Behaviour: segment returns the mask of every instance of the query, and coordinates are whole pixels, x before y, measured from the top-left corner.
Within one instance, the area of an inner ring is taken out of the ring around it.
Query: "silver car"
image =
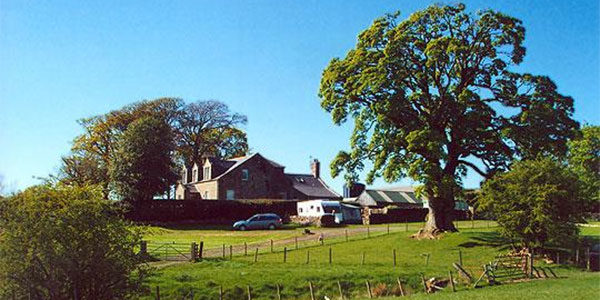
[[[233,229],[242,231],[256,229],[268,229],[273,230],[282,226],[282,218],[275,214],[270,213],[268,214],[257,214],[253,216],[246,220],[237,221],[233,225]]]

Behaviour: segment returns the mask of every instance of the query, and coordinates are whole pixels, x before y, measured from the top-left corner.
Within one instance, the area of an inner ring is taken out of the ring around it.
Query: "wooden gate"
[[[160,260],[173,261],[177,261],[190,260],[191,258],[190,244],[186,243],[174,243],[176,242],[166,243],[148,242],[147,247],[147,253],[154,258]]]

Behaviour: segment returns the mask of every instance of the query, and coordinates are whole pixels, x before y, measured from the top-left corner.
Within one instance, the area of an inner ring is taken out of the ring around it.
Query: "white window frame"
[[[242,169],[242,175],[241,177],[242,181],[248,181],[249,179],[249,170],[247,169]]]

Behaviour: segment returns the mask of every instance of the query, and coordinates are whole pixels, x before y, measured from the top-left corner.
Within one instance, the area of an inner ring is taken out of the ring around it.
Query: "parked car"
[[[242,231],[254,229],[268,229],[273,230],[282,226],[282,218],[275,214],[270,213],[266,214],[257,214],[253,216],[246,220],[237,221],[233,225],[233,229]]]

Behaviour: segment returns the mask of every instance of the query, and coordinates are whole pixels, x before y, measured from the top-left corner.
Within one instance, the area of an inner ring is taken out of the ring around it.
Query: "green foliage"
[[[112,186],[119,197],[125,201],[135,202],[151,200],[154,195],[165,193],[179,178],[172,155],[175,148],[171,127],[162,120],[149,117],[145,117],[135,121],[128,126],[121,138],[110,166],[109,172]]]
[[[138,246],[144,232],[140,226],[130,230],[130,224],[120,217],[120,211],[113,202],[104,199],[100,188],[86,186],[43,185],[31,187],[20,193],[0,200],[0,299],[27,299],[72,299],[76,295],[77,299],[120,299],[129,298],[141,290],[144,278],[148,275],[148,270],[140,266],[141,261],[133,249]]]
[[[525,247],[541,247],[548,244],[570,246],[577,238],[578,230],[575,223],[581,220],[581,209],[578,197],[578,190],[577,177],[565,167],[549,158],[535,160],[529,160],[516,162],[510,171],[496,176],[484,183],[479,201],[482,208],[491,210],[494,214],[504,236],[521,243]]]
[[[205,155],[214,155],[225,158],[245,155],[248,150],[247,138],[245,132],[239,129],[238,127],[247,123],[247,117],[243,115],[231,112],[226,104],[218,101],[198,101],[186,105],[182,108],[175,131],[177,134],[177,152],[179,157],[185,165],[190,166],[197,162]]]
[[[580,195],[585,204],[585,210],[589,212],[597,212],[600,207],[600,126],[593,126],[587,125],[582,128],[580,136],[576,139],[569,141],[568,163],[571,170],[578,176],[580,184]]]
[[[333,176],[344,173],[348,181],[357,181],[358,174],[365,166],[363,161],[370,161],[373,165],[366,178],[369,184],[378,176],[390,182],[406,177],[425,184],[424,190],[432,205],[432,210],[447,214],[453,207],[453,195],[469,167],[486,178],[507,168],[514,157],[531,158],[541,154],[559,156],[566,152],[566,140],[571,137],[578,125],[572,118],[574,100],[557,92],[555,84],[547,77],[513,72],[510,68],[521,63],[525,54],[524,46],[525,30],[520,20],[492,10],[481,11],[474,15],[466,12],[464,4],[446,6],[434,5],[410,15],[408,19],[398,22],[396,14],[377,19],[369,28],[359,34],[356,47],[348,52],[344,59],[334,58],[323,72],[320,87],[321,106],[330,113],[335,124],[342,124],[350,118],[354,119],[354,130],[350,141],[351,151],[341,151],[331,164]]]
[[[170,140],[159,141],[170,143],[172,139],[176,144],[170,155],[180,164],[190,165],[197,161],[204,155],[215,155],[221,157],[232,157],[247,154],[248,148],[246,133],[238,127],[248,122],[245,116],[231,112],[226,104],[216,101],[198,101],[185,105],[181,99],[173,98],[162,98],[153,100],[137,102],[105,114],[79,120],[79,124],[83,127],[84,133],[76,137],[73,142],[72,153],[64,157],[59,177],[63,183],[72,184],[98,184],[103,186],[105,196],[112,191],[109,185],[110,177],[109,170],[120,167],[111,164],[119,159],[118,148],[124,135],[129,127],[137,121],[144,118],[151,118],[162,121],[169,126],[173,134]],[[168,177],[166,172],[163,176]]]

